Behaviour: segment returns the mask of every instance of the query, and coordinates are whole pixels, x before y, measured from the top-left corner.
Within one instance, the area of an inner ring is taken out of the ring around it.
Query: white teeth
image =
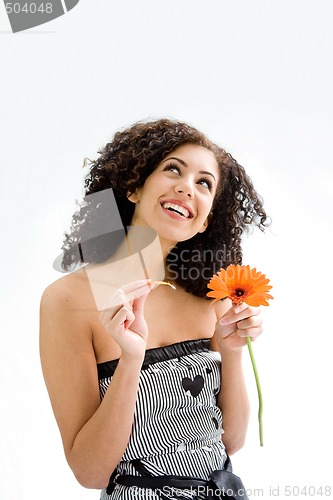
[[[173,203],[167,202],[165,202],[162,206],[164,207],[162,208],[168,209],[170,208],[176,211],[182,215],[186,218],[187,218],[190,216],[190,212],[185,208],[184,207]]]

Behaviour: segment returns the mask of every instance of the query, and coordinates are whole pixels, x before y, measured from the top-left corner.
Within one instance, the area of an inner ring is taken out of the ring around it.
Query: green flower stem
[[[259,421],[259,428],[260,446],[263,446],[263,433],[262,416],[263,402],[261,389],[259,377],[253,352],[251,340],[249,336],[246,337],[247,341],[247,344],[251,360],[256,382],[259,401],[258,419]]]

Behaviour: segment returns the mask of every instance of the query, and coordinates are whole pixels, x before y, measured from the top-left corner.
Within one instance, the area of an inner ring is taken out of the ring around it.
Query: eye
[[[205,186],[205,187],[211,191],[213,186],[213,185],[210,179],[206,178],[203,178],[198,180],[198,184]]]
[[[164,171],[174,171],[178,173],[179,175],[181,172],[181,171],[179,167],[177,165],[173,164],[171,164],[167,165],[164,169]]]

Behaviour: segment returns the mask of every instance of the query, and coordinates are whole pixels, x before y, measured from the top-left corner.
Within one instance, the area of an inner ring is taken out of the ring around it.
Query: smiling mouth
[[[192,216],[188,210],[184,207],[173,203],[167,202],[166,202],[162,204],[162,206],[163,208],[175,213],[185,218],[191,218]]]

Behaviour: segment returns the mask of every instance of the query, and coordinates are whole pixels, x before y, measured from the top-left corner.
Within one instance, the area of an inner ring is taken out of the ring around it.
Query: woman
[[[227,299],[213,304],[206,298],[208,280],[223,266],[242,263],[241,236],[245,226],[254,224],[263,229],[267,218],[261,201],[244,170],[232,157],[191,126],[180,122],[165,119],[147,123],[139,123],[117,134],[92,164],[86,180],[86,202],[74,216],[71,233],[65,236],[63,267],[68,270],[81,261],[89,264],[51,284],[44,292],[41,303],[41,355],[43,370],[53,409],[61,433],[66,458],[78,481],[85,487],[103,489],[102,499],[172,498],[174,493],[116,483],[119,475],[142,476],[179,475],[207,479],[212,471],[223,468],[227,453],[232,455],[243,446],[248,422],[249,408],[242,368],[242,351],[248,335],[254,340],[261,333],[262,325],[259,308],[231,305]],[[122,222],[128,235],[114,244],[104,235],[89,239],[87,235],[103,211],[103,203],[94,199],[95,194],[112,188]],[[145,279],[138,279],[134,267],[129,273],[122,257],[132,255],[130,234],[139,228],[147,228],[158,235],[160,252],[151,252],[148,260],[153,271],[144,274]],[[165,280],[176,287],[154,286],[152,279],[162,260]],[[104,293],[105,305],[99,306],[95,285],[102,275],[109,286]],[[191,492],[177,493],[192,498]]]

